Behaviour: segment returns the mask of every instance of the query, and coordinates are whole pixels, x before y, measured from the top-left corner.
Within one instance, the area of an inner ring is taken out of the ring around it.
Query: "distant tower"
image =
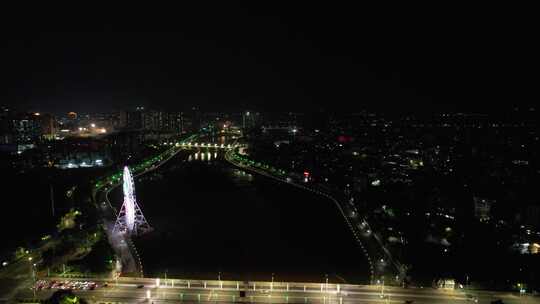
[[[118,216],[113,230],[131,235],[140,235],[152,230],[152,229],[146,220],[142,212],[135,199],[135,191],[133,179],[129,168],[125,165],[123,173],[123,185],[124,201]]]

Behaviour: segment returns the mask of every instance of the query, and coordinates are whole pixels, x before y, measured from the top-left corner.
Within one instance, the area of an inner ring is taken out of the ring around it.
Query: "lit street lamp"
[[[36,263],[34,263],[31,265],[32,269],[31,267],[32,273],[32,279],[34,286],[32,288],[33,292],[33,296],[35,299],[36,295],[36,285],[35,287],[36,280],[36,276],[35,269]]]
[[[328,292],[328,274],[325,274],[325,279],[326,283],[325,281],[326,288],[325,286],[326,289],[326,292]]]
[[[33,263],[32,266],[32,278],[35,283],[36,280],[36,273],[35,268],[37,264],[35,263]]]
[[[380,297],[382,298],[386,297],[384,295],[384,276],[382,279],[381,292],[381,293]]]

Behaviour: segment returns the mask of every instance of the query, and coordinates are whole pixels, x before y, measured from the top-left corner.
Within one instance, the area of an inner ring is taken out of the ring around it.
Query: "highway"
[[[160,286],[156,286],[156,279],[121,278],[118,283],[108,281],[109,286],[90,291],[74,291],[74,293],[93,303],[108,303],[112,302],[131,303],[151,302],[156,303],[186,302],[193,303],[197,302],[250,303],[318,303],[327,304],[366,303],[404,303],[409,302],[421,304],[456,303],[489,303],[499,299],[508,304],[519,303],[523,304],[532,303],[540,303],[540,297],[535,297],[514,293],[479,291],[448,290],[425,288],[414,288],[386,287],[371,285],[355,285],[315,283],[256,282],[181,280],[160,280]],[[54,290],[41,290],[36,293],[37,298],[44,299],[50,296]],[[18,298],[33,298],[33,291],[27,289],[19,294]],[[240,290],[245,290],[245,297],[240,297]],[[479,302],[473,302],[476,297]]]

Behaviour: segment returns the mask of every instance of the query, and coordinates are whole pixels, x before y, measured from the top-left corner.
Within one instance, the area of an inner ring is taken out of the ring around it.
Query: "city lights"
[[[0,258],[0,302],[13,303],[250,303],[321,304],[404,303],[540,303],[540,117],[536,100],[537,52],[534,46],[536,10],[519,5],[517,14],[506,5],[498,12],[472,10],[470,6],[422,11],[417,8],[358,9],[354,6],[287,4],[286,10],[263,4],[260,9],[204,4],[202,9],[163,10],[158,14],[128,12],[100,17],[83,8],[69,14],[56,10],[18,16],[13,9],[5,13],[0,112],[0,176],[2,180],[3,243]]]

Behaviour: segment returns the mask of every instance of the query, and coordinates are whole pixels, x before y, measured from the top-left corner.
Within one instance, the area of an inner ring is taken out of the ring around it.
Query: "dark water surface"
[[[145,276],[164,276],[165,272],[172,277],[204,277],[216,280],[220,271],[222,279],[262,279],[269,280],[274,272],[276,280],[298,280],[321,281],[327,273],[332,281],[338,281],[342,278],[350,282],[366,282],[368,277],[367,262],[335,205],[330,201],[305,191],[263,177],[247,174],[234,168],[222,159],[222,154],[206,153],[179,155],[154,173],[149,174],[136,180],[136,191],[137,199],[154,232],[135,240],[137,247],[142,259]],[[122,203],[121,190],[117,189],[111,196],[111,202]]]

